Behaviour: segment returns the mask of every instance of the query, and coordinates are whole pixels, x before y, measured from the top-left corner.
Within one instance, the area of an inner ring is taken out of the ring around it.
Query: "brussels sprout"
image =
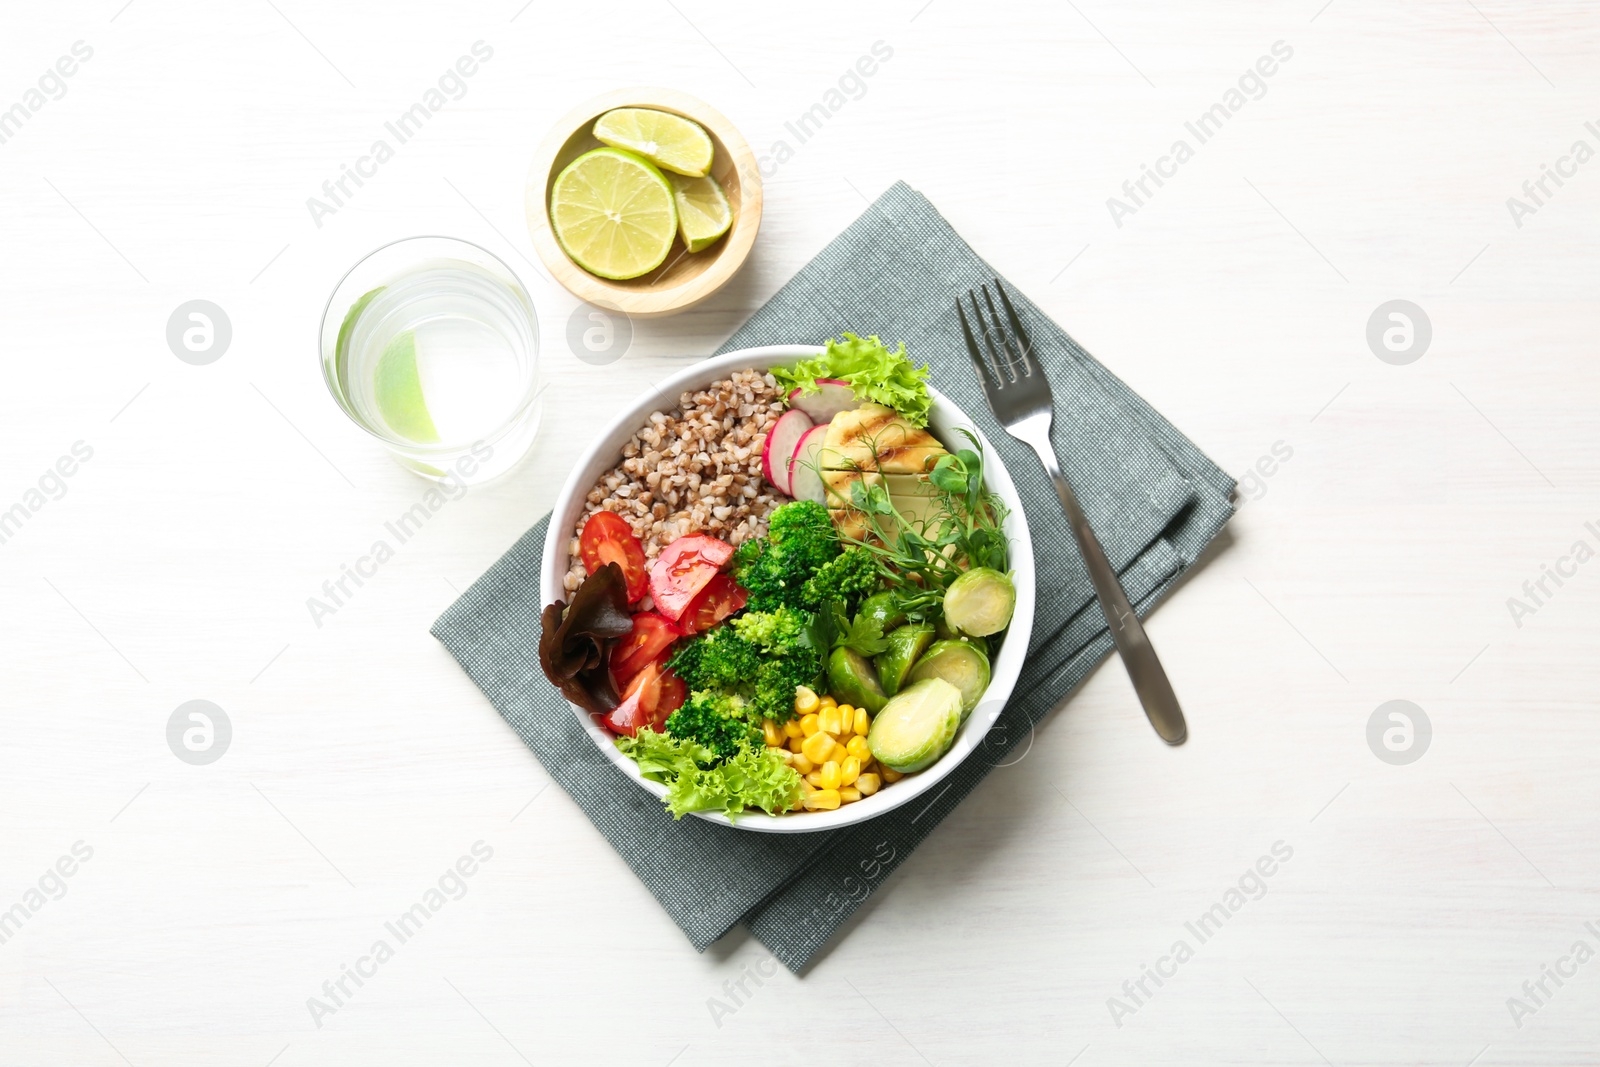
[[[963,721],[978,704],[991,679],[991,669],[987,656],[971,642],[959,640],[936,641],[917,662],[905,680],[912,683],[928,678],[941,678],[955,686],[962,695],[962,715]]]
[[[913,623],[899,627],[887,635],[888,647],[876,656],[874,661],[883,691],[890,698],[899,690],[911,668],[920,657],[934,637],[934,629],[931,625]]]
[[[964,633],[955,628],[941,615],[935,622],[935,629],[936,637],[940,640],[958,640],[970,644],[987,657],[990,653],[989,643],[985,638]]]
[[[872,754],[883,765],[901,773],[913,773],[932,765],[949,750],[962,720],[962,694],[955,686],[940,678],[928,678],[912,684],[889,700],[873,719],[868,736],[868,744]]]
[[[1014,585],[1006,575],[989,568],[973,568],[958,577],[946,591],[944,599],[944,614],[949,624],[964,633],[980,636],[992,635],[1006,628],[1014,611],[1016,595]]]
[[[869,714],[878,714],[887,700],[872,661],[849,647],[841,647],[834,650],[828,661],[829,692],[839,702],[865,708]]]
[[[895,629],[906,621],[906,614],[900,609],[898,601],[894,594],[884,590],[869,597],[862,604],[856,617],[876,618],[881,622],[883,632],[887,633]]]

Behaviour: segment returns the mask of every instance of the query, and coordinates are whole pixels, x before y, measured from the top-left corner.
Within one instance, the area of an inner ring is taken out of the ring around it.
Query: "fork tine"
[[[979,347],[967,318],[963,304],[958,296],[956,302],[964,338],[972,361],[982,384],[986,390],[999,387],[999,383],[995,380],[993,371]]]
[[[1033,372],[1033,352],[1031,342],[1012,303],[1006,293],[1005,288],[998,276],[995,279],[995,288],[1005,309],[1012,328],[1012,333],[1018,344],[1025,373],[1031,376]]]
[[[986,283],[982,289],[999,346],[1004,353],[1003,358],[1011,374],[1012,381],[1019,381],[1030,374],[1026,353],[1018,348],[995,305],[993,295]]]
[[[991,320],[984,315],[973,290],[969,289],[967,298],[971,301],[975,320],[980,328],[984,343],[984,347],[993,366],[998,387],[1002,388],[1013,383],[1017,380],[1011,372],[1008,355],[1001,346],[997,346],[994,335],[997,329],[1003,335],[1004,329],[997,319]]]

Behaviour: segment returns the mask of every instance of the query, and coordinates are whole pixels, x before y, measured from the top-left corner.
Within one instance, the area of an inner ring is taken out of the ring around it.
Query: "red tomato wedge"
[[[647,727],[659,731],[668,718],[687,699],[687,689],[684,682],[664,666],[664,660],[655,660],[641,669],[629,683],[618,706],[602,718],[603,724],[613,732],[632,737],[641,729]]]
[[[580,536],[580,554],[588,574],[592,574],[609,561],[617,563],[623,572],[627,590],[626,595],[629,603],[635,603],[643,597],[649,586],[644,548],[625,519],[612,512],[600,511],[592,515],[585,524]]]
[[[704,632],[746,606],[748,598],[748,592],[736,584],[730,575],[719,573],[710,580],[685,610],[679,621],[679,626],[686,635]]]
[[[619,690],[623,689],[634,676],[647,665],[663,657],[673,643],[685,633],[677,625],[654,611],[632,615],[633,629],[612,648],[610,660],[610,671]]]
[[[649,586],[656,610],[671,620],[679,621],[695,598],[733,554],[732,546],[704,534],[692,534],[675,540],[665,548],[649,570]]]

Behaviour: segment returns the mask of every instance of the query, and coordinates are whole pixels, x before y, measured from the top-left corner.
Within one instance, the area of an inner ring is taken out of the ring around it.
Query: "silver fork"
[[[1152,726],[1163,740],[1173,745],[1184,743],[1188,732],[1182,710],[1160,661],[1059,464],[1051,440],[1053,407],[1049,384],[1001,282],[996,278],[994,287],[1005,313],[1003,318],[986,283],[981,288],[987,315],[972,289],[967,291],[982,348],[960,297],[956,301],[965,341],[992,411],[1011,436],[1033,448],[1054,484],[1079,548],[1117,648]]]

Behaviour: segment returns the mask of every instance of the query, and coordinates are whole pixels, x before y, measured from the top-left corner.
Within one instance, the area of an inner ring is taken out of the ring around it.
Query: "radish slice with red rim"
[[[839,413],[857,408],[860,404],[850,384],[839,379],[816,379],[819,391],[805,394],[798,386],[787,394],[786,401],[790,408],[804,411],[816,424],[826,423]]]
[[[790,461],[800,440],[813,426],[813,420],[802,410],[792,408],[781,415],[768,433],[762,456],[763,477],[777,489],[787,495],[792,495],[789,482]]]
[[[789,464],[790,495],[799,500],[810,500],[820,503],[827,503],[825,486],[820,473],[820,453],[825,441],[827,424],[822,424],[813,427],[802,437]]]

